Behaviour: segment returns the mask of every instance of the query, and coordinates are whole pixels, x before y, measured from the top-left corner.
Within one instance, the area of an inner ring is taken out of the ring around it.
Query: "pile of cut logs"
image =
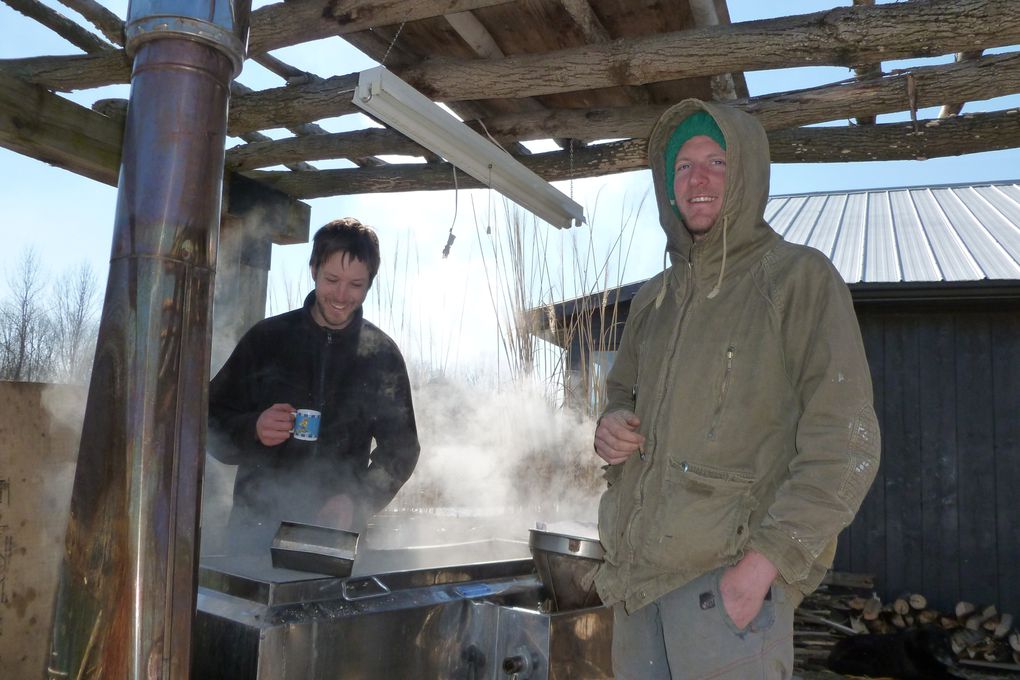
[[[984,668],[990,671],[1020,672],[1020,637],[1013,614],[1000,612],[994,605],[980,607],[968,602],[959,602],[952,613],[941,612],[928,606],[927,598],[920,594],[906,594],[894,600],[884,602],[873,592],[874,584],[871,576],[849,573],[830,573],[819,589],[805,599],[797,611],[795,621],[795,665],[802,670],[824,668],[830,650],[840,638],[863,633],[886,634],[928,625],[940,626],[948,632],[952,649],[962,667]]]

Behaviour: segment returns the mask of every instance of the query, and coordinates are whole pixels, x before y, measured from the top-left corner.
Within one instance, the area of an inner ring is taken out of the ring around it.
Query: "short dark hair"
[[[372,228],[351,217],[346,217],[328,222],[316,232],[313,238],[313,246],[309,264],[316,271],[331,257],[338,252],[343,252],[366,265],[368,269],[371,283],[379,270],[381,257],[378,237]]]

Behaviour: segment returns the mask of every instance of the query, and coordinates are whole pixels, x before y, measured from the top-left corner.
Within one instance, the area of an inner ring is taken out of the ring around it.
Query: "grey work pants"
[[[708,573],[669,593],[631,614],[627,614],[621,602],[614,606],[613,667],[616,680],[787,680],[792,676],[793,658],[793,614],[800,597],[790,589],[774,584],[759,614],[744,631],[739,630],[724,610],[719,584],[723,568]]]

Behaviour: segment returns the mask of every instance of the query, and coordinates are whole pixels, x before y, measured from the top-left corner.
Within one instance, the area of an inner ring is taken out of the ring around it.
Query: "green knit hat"
[[[665,186],[669,202],[677,216],[681,216],[677,206],[673,188],[675,176],[675,158],[684,143],[695,136],[707,136],[716,141],[725,151],[726,147],[725,137],[713,117],[707,112],[703,110],[698,110],[680,122],[674,130],[668,140],[664,150]]]

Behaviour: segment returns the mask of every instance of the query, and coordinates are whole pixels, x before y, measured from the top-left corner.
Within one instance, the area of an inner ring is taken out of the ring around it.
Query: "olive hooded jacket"
[[[594,578],[604,603],[623,601],[630,612],[715,568],[737,562],[747,549],[757,550],[774,563],[782,580],[806,594],[818,586],[834,556],[837,534],[850,523],[877,472],[880,442],[868,365],[848,289],[828,259],[817,250],[785,242],[763,219],[769,185],[768,140],[758,120],[738,110],[689,99],[666,111],[648,142],[659,214],[672,266],[646,283],[634,298],[619,351],[608,379],[608,411],[631,410],[641,419],[638,431],[647,438],[642,453],[606,469],[607,488],[600,502],[599,527],[606,558]],[[673,192],[664,186],[664,148],[678,123],[701,108],[714,117],[726,141],[726,186],[721,211],[709,234],[695,244],[670,202]]]

